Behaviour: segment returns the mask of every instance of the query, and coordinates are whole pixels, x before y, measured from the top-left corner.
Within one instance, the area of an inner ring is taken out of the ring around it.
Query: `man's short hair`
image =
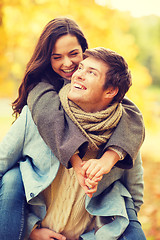
[[[114,97],[113,102],[121,102],[124,96],[129,89],[132,84],[132,80],[131,73],[128,67],[128,65],[124,58],[120,55],[112,50],[101,47],[96,47],[98,48],[88,49],[86,50],[84,54],[84,59],[90,56],[102,61],[109,67],[109,69],[106,73],[106,81],[104,85],[104,89],[106,89],[111,86],[115,88],[117,87],[119,90],[116,96]]]

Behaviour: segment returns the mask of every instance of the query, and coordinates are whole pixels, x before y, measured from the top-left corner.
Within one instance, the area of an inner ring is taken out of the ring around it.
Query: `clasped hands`
[[[93,195],[97,190],[98,184],[101,179],[102,179],[103,175],[109,173],[112,168],[119,159],[118,155],[113,151],[111,150],[107,150],[100,159],[91,159],[87,161],[82,161],[82,159],[76,154],[73,155],[70,160],[73,168],[74,168],[75,171],[80,185],[84,190],[86,194],[87,195],[91,198]]]

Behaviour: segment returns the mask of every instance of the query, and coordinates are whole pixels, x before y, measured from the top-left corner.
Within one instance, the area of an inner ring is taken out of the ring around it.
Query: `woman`
[[[70,167],[70,158],[79,148],[80,156],[83,157],[87,144],[88,144],[86,139],[66,115],[64,118],[63,110],[59,111],[59,100],[56,94],[67,80],[63,80],[62,77],[69,80],[76,69],[79,63],[82,59],[82,54],[88,46],[85,37],[75,22],[66,18],[57,18],[48,23],[41,35],[38,42],[32,57],[27,66],[25,75],[19,90],[19,96],[13,104],[13,110],[17,117],[20,112],[25,104],[26,106],[28,94],[30,93],[28,103],[37,124],[40,133],[47,144],[52,150],[58,158],[61,163],[67,167]],[[0,229],[1,239],[23,239],[24,228],[25,224],[25,197],[22,185],[20,184],[21,180],[20,175],[19,168],[15,166],[15,168],[7,172],[1,181],[2,182],[1,193],[1,206],[3,206],[1,210],[1,223],[7,222],[8,218],[12,223],[10,226],[10,232],[3,228]],[[106,145],[106,148],[115,145],[121,148],[123,148],[127,155],[124,161],[118,162],[119,166],[128,168],[132,166],[132,158],[134,159],[142,142],[143,137],[141,134],[132,145],[136,147],[134,149],[126,146],[128,141],[126,139],[126,144],[119,143],[114,140],[109,141]],[[60,52],[56,52],[57,47],[56,44],[58,40],[62,36],[67,38],[68,33],[74,42],[70,41],[71,50],[67,50],[64,46],[64,40]],[[131,109],[128,109],[130,104],[126,106],[127,114],[134,115],[140,115],[139,111],[132,104]],[[59,122],[57,124],[56,120],[52,128],[48,128],[55,113]],[[136,126],[143,129],[142,124],[142,119],[137,116],[136,119]],[[56,63],[62,60],[64,68]],[[67,129],[63,127],[66,120],[68,125]],[[128,118],[128,122],[135,128],[135,124],[131,123]],[[113,139],[117,139],[115,131],[115,136],[113,133]],[[54,133],[54,140],[50,133]],[[117,131],[121,131],[121,125],[120,126]],[[124,130],[123,121],[121,123]],[[13,213],[13,205],[15,209]],[[134,131],[131,128],[131,133]]]

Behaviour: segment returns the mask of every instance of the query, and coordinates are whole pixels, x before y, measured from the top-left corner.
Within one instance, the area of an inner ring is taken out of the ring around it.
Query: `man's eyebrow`
[[[97,72],[100,74],[101,73],[97,68],[89,67],[89,69]]]
[[[90,67],[88,67],[88,68],[88,69],[93,70],[99,73],[101,72],[96,68]],[[85,65],[81,62],[80,61],[79,65],[83,66]]]
[[[98,72],[99,72],[99,70],[95,68],[91,67],[89,67],[89,69],[94,70]]]

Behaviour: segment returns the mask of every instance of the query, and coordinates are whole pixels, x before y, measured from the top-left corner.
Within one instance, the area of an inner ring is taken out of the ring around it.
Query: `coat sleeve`
[[[131,195],[133,199],[135,207],[136,212],[138,212],[139,211],[142,204],[143,204],[144,188],[143,171],[142,161],[141,157],[140,152],[139,152],[135,161],[135,163],[132,169],[126,170],[125,170],[122,178],[122,182],[126,188],[127,188]]]
[[[119,161],[115,166],[125,169],[133,168],[132,167],[137,156],[139,150],[144,140],[145,134],[145,129],[142,115],[140,111],[137,107],[133,102],[126,98],[124,98],[122,102],[123,107],[123,111],[121,119],[118,125],[115,129],[112,135],[109,140],[104,147],[102,154],[108,147],[113,146],[117,146],[124,150],[127,154],[123,161]]]
[[[69,161],[72,155],[79,149],[81,159],[83,157],[87,148],[88,144],[86,137],[82,135],[81,131],[79,129],[70,119],[65,113],[61,105],[59,97],[57,93],[52,85],[46,82],[41,82],[35,86],[29,94],[27,103],[32,115],[34,121],[42,138],[59,160],[66,168],[71,167]]]
[[[26,111],[25,106],[21,114],[18,118],[13,124],[10,128],[8,132],[5,136],[0,144],[0,176],[2,176],[5,172],[11,168],[21,159],[23,152],[23,146],[25,135],[26,115]]]

